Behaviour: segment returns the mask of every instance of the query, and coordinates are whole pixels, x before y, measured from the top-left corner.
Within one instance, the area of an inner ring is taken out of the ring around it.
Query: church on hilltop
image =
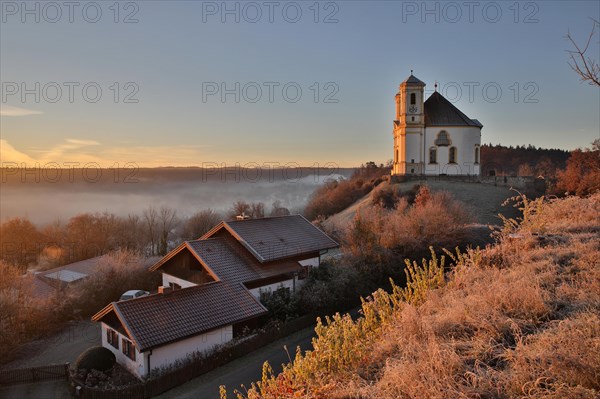
[[[400,84],[399,92],[395,95],[396,105],[396,117],[393,128],[394,144],[394,152],[392,176],[421,175],[430,175],[434,176],[445,175],[480,176],[480,152],[482,124],[476,119],[470,119],[437,91],[437,83],[435,92],[425,101],[424,96],[424,88],[426,84],[414,76],[411,70],[411,75]]]

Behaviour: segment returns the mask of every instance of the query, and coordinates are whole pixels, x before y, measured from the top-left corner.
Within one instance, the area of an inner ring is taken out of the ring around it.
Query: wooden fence
[[[185,383],[199,376],[240,357],[300,330],[315,324],[316,315],[306,315],[281,325],[277,328],[270,329],[248,338],[232,346],[219,351],[203,359],[188,363],[159,376],[151,378],[135,385],[117,390],[107,390],[85,386],[71,377],[71,388],[75,397],[85,399],[144,399],[153,397]]]
[[[0,371],[0,385],[4,385],[28,383],[52,380],[69,379],[69,363],[58,364],[36,367],[20,369]]]

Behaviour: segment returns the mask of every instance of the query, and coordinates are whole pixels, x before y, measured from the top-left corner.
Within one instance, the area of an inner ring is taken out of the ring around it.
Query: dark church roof
[[[469,118],[449,101],[436,91],[424,102],[425,124],[427,126],[470,126],[482,128],[483,126],[478,120]]]
[[[401,83],[416,84],[420,84],[425,85],[425,83],[420,80],[413,75],[412,74],[406,79]]]

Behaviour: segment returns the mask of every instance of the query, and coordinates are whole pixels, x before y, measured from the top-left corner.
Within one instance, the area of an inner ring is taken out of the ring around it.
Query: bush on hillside
[[[555,191],[558,195],[573,194],[580,196],[587,196],[595,193],[600,190],[600,138],[594,141],[591,149],[579,149],[572,151],[568,160],[566,170],[559,171]]]
[[[375,165],[374,163],[370,163],[362,167],[355,172],[349,180],[328,180],[312,194],[305,208],[304,215],[310,220],[314,220],[320,217],[328,217],[345,209],[368,193],[375,187],[382,183],[389,172],[389,168]]]
[[[77,370],[84,369],[89,371],[93,370],[106,371],[110,369],[116,364],[116,356],[108,349],[100,346],[96,346],[87,349],[79,355],[75,362],[75,367]]]

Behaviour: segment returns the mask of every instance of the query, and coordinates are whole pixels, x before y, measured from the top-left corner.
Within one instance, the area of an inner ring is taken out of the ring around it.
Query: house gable
[[[156,264],[150,268],[150,271],[155,271],[159,269],[165,273],[190,282],[196,284],[202,284],[215,281],[220,281],[219,277],[203,259],[198,255],[194,249],[188,242],[184,242]]]

